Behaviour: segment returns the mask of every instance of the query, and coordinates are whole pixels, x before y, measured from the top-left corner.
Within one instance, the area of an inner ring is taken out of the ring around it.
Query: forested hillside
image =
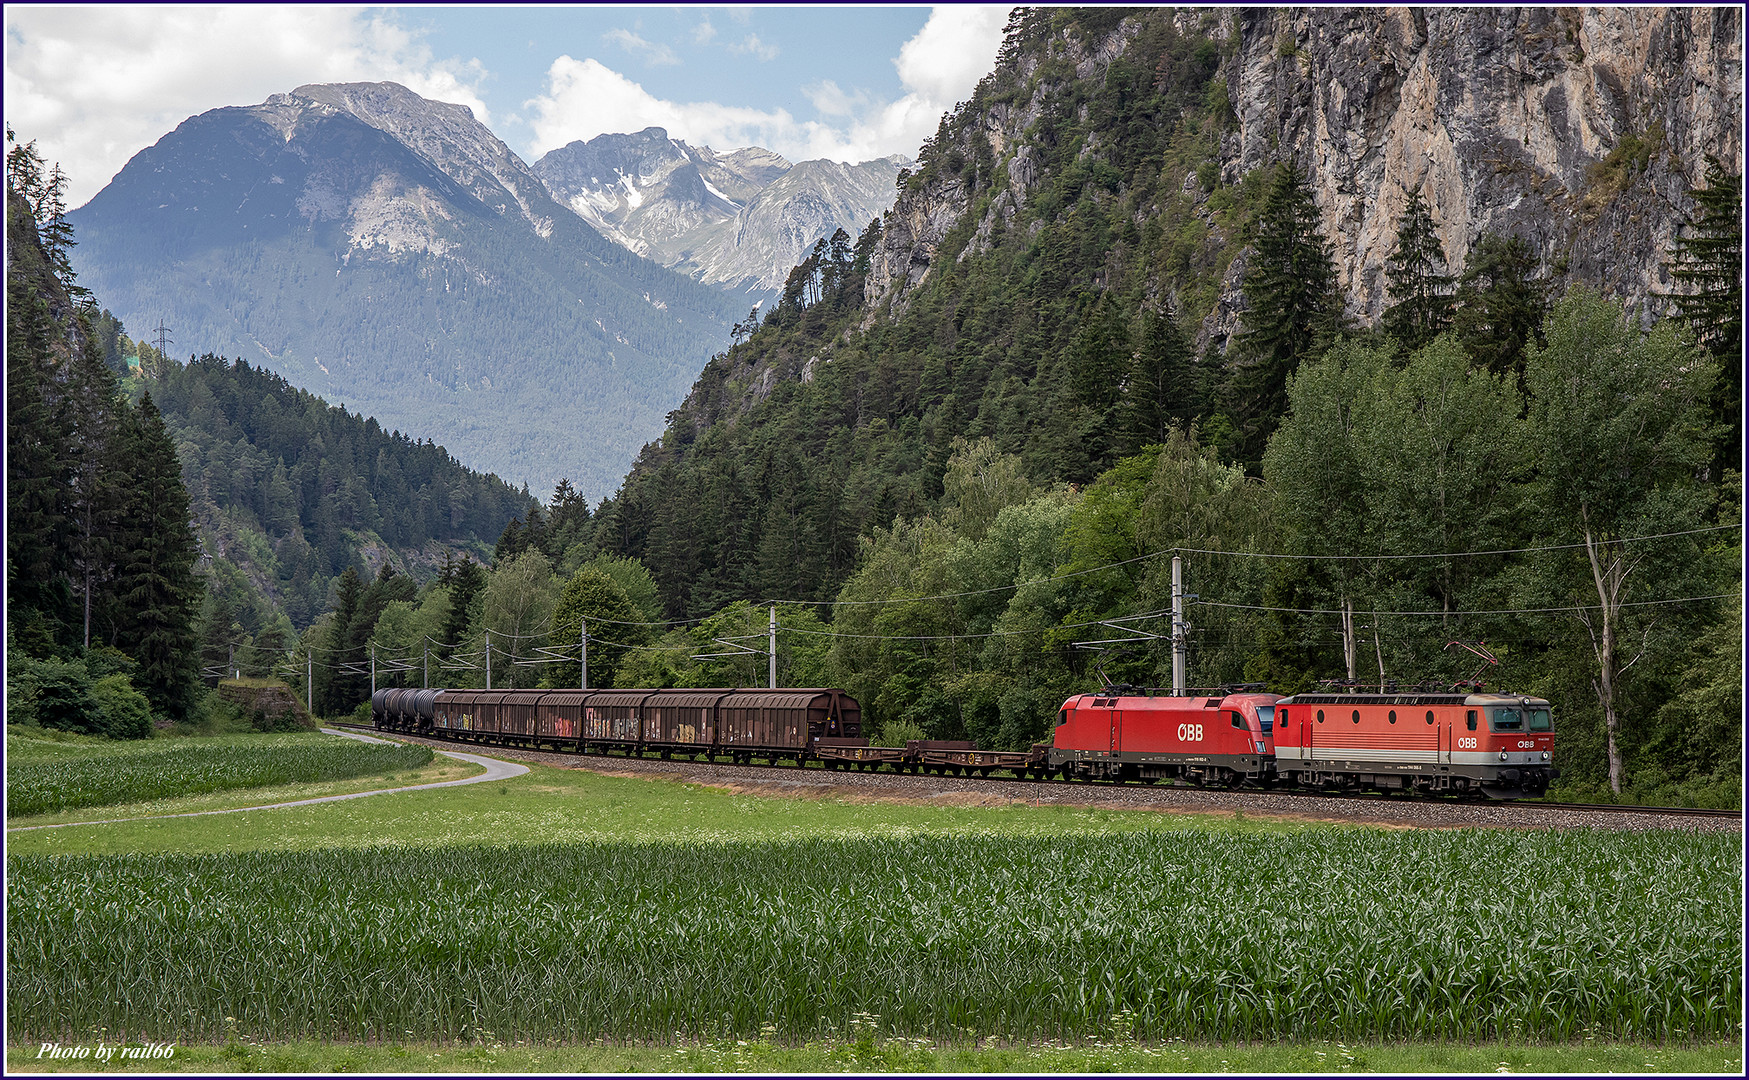
[[[251,637],[279,624],[276,612],[288,619],[281,629],[304,628],[327,607],[336,581],[349,566],[373,574],[386,563],[426,581],[442,561],[462,550],[484,557],[506,521],[525,513],[532,500],[500,479],[463,468],[441,446],[384,429],[374,420],[326,403],[270,372],[209,355],[186,363],[152,363],[143,387],[158,401],[177,446],[207,556],[210,588],[218,605],[229,609],[239,629]],[[278,644],[289,648],[291,637],[281,633]]]
[[[46,166],[31,143],[19,144],[8,125],[6,164],[6,327],[7,507],[6,647],[7,719],[131,739],[151,734],[153,717],[181,718],[198,698],[195,632],[203,591],[195,570],[196,548],[179,463],[162,416],[148,394],[133,406],[119,393],[115,374],[103,363],[92,300],[71,272],[67,254],[74,241],[63,214],[64,173]]]
[[[874,723],[1016,747],[1045,734],[1058,701],[1105,678],[1158,686],[1170,670],[1167,569],[1173,552],[1187,560],[1193,682],[1259,681],[1282,693],[1330,679],[1408,685],[1478,679],[1560,701],[1563,766],[1573,782],[1654,789],[1673,782],[1733,786],[1739,766],[1740,161],[1657,163],[1659,178],[1694,176],[1670,245],[1631,258],[1667,264],[1675,298],[1632,311],[1539,254],[1547,236],[1482,230],[1459,258],[1441,240],[1451,227],[1427,200],[1406,198],[1379,257],[1377,319],[1346,290],[1315,176],[1289,150],[1249,171],[1231,171],[1239,36],[1218,34],[1215,13],[1090,9],[1017,12],[997,68],[922,150],[893,211],[859,237],[834,236],[791,273],[782,303],[759,323],[743,324],[592,524],[594,545],[648,566],[668,618],[695,620],[656,639],[628,624],[623,679],[681,685],[736,678],[726,661],[691,661],[714,637],[758,631],[747,602],[779,598],[785,658],[855,690]],[[1640,204],[1652,175],[1611,150],[1595,163],[1594,212]],[[1232,312],[1231,346],[1205,330]]]
[[[28,144],[8,146],[8,692],[14,718],[134,737],[150,732],[150,716],[178,720],[205,701],[200,685],[228,669],[263,675],[283,668],[303,630],[322,613],[350,574],[397,579],[395,594],[489,552],[505,524],[535,505],[526,491],[462,467],[440,446],[393,431],[294,388],[276,374],[209,355],[182,365],[135,339],[74,276],[68,252],[77,242],[59,197],[65,178]]]

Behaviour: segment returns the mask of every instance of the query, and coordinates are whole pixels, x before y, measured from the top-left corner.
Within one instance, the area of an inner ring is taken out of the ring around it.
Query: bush
[[[912,722],[903,720],[895,720],[882,725],[877,743],[882,746],[903,747],[908,741],[928,739],[928,735],[920,726]]]
[[[83,662],[33,658],[22,654],[12,654],[7,659],[7,709],[11,722],[92,735],[102,734],[102,710],[94,696],[91,680]]]
[[[360,702],[351,713],[350,721],[355,724],[363,726],[370,726],[373,718],[372,707],[370,701]]]
[[[137,739],[150,738],[153,733],[152,713],[148,699],[134,687],[127,675],[118,673],[102,677],[93,684],[92,693],[101,714],[102,734],[114,739]]]

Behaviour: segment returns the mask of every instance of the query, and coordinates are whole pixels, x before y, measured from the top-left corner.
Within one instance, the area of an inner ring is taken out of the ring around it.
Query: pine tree
[[[1396,245],[1386,260],[1387,293],[1394,303],[1384,312],[1381,321],[1386,332],[1411,352],[1419,350],[1450,325],[1453,301],[1448,291],[1455,278],[1446,271],[1445,253],[1435,230],[1432,216],[1419,191],[1411,190],[1403,215],[1399,219]]]
[[[181,467],[160,413],[148,392],[130,415],[128,438],[132,471],[126,482],[127,499],[115,533],[119,553],[114,592],[120,607],[115,645],[140,663],[134,680],[160,714],[179,719],[191,701],[198,677],[197,629],[203,590],[195,571],[198,551],[189,515],[189,498],[181,478]]]
[[[1289,374],[1325,348],[1340,326],[1341,300],[1336,291],[1336,273],[1330,248],[1321,231],[1320,215],[1305,177],[1292,162],[1283,162],[1277,167],[1254,227],[1252,248],[1243,289],[1248,309],[1242,314],[1241,366],[1232,379],[1232,412],[1239,428],[1238,458],[1254,468],[1287,406],[1286,385]]]
[[[1456,294],[1452,328],[1474,363],[1496,374],[1510,373],[1522,381],[1526,342],[1541,343],[1537,336],[1548,309],[1547,282],[1537,276],[1537,257],[1527,242],[1516,236],[1506,237],[1485,233],[1469,252]]]

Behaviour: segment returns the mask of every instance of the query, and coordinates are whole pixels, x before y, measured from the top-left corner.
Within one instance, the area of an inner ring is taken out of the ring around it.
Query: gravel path
[[[819,769],[768,768],[694,762],[567,754],[494,747],[488,752],[502,758],[613,775],[667,775],[698,783],[781,797],[842,798],[970,805],[1030,804],[1153,810],[1171,813],[1243,814],[1260,817],[1428,828],[1464,827],[1650,829],[1666,828],[1742,832],[1743,817],[1683,817],[1622,810],[1604,812],[1564,810],[1509,802],[1464,803],[1398,798],[1341,798],[1248,791],[1217,791],[1180,787],[1039,782]],[[437,747],[455,745],[446,741],[399,735],[395,736]]]

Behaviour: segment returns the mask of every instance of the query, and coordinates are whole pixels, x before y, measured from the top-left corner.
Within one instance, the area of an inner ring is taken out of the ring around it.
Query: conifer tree
[[[115,593],[119,608],[115,645],[140,663],[134,681],[161,714],[175,718],[183,715],[198,681],[197,623],[203,591],[195,570],[198,553],[179,461],[160,414],[148,391],[131,414],[128,435],[132,471],[127,484],[127,498],[115,532],[118,552]]]
[[[1537,275],[1538,258],[1527,242],[1516,236],[1505,237],[1485,233],[1470,250],[1457,290],[1452,328],[1474,363],[1496,374],[1511,373],[1522,381],[1526,343],[1540,344],[1540,328],[1548,309],[1548,283]]]
[[[1741,177],[1727,173],[1717,157],[1707,156],[1706,187],[1688,192],[1698,205],[1700,217],[1689,223],[1690,234],[1677,237],[1673,275],[1692,291],[1675,297],[1676,311],[1691,324],[1697,340],[1720,364],[1720,378],[1713,395],[1712,420],[1721,432],[1712,467],[1712,476],[1722,476],[1723,469],[1741,461],[1742,357],[1743,298]]]
[[[1336,291],[1336,273],[1330,248],[1322,233],[1319,212],[1306,178],[1292,162],[1279,163],[1254,226],[1253,244],[1243,289],[1248,309],[1242,314],[1241,365],[1231,384],[1233,413],[1239,429],[1238,457],[1254,468],[1287,406],[1286,379],[1302,363],[1318,354],[1332,339],[1340,324],[1341,300]]]
[[[1383,314],[1382,321],[1385,331],[1412,352],[1424,347],[1450,324],[1453,300],[1447,291],[1455,278],[1446,271],[1445,253],[1434,227],[1432,216],[1419,190],[1412,190],[1403,214],[1399,219],[1396,245],[1388,257],[1386,266],[1387,292],[1393,303]]]

